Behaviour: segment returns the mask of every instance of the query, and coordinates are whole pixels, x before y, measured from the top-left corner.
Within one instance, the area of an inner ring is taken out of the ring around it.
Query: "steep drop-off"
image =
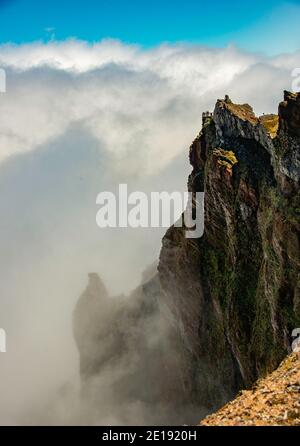
[[[184,231],[175,227],[170,228],[164,238],[159,263],[159,275],[163,290],[163,297],[176,320],[185,353],[185,377],[191,384],[191,400],[203,401],[212,408],[220,405],[234,395],[238,389],[249,386],[259,377],[275,369],[290,350],[292,329],[300,326],[300,277],[299,246],[300,212],[299,186],[300,170],[300,94],[285,93],[284,101],[279,106],[279,116],[270,115],[257,118],[249,105],[236,105],[227,97],[218,101],[213,114],[203,113],[203,129],[190,148],[190,161],[193,167],[187,186],[191,192],[205,191],[205,235],[199,240],[186,240]]]
[[[157,274],[146,280],[129,298],[109,298],[99,278],[93,274],[87,289],[80,299],[74,314],[74,333],[79,350],[84,396],[91,394],[99,407],[105,402],[108,414],[117,406],[126,407],[133,401],[142,404],[150,423],[190,423],[220,407],[234,397],[240,389],[249,387],[260,377],[275,369],[290,350],[292,329],[300,326],[300,262],[299,258],[300,208],[299,188],[300,170],[300,94],[285,93],[284,101],[279,105],[279,115],[267,115],[257,118],[249,105],[236,105],[228,97],[218,101],[213,114],[203,113],[203,128],[190,148],[189,156],[193,170],[188,181],[188,188],[192,193],[205,191],[205,230],[202,239],[186,239],[184,228],[170,227],[163,239]],[[101,386],[91,385],[104,376],[113,376]],[[105,398],[107,386],[112,390],[108,404]],[[132,414],[123,422],[138,423]]]

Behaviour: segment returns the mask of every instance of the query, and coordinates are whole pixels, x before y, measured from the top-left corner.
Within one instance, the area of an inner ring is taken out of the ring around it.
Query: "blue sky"
[[[16,424],[29,422],[31,413],[38,415],[38,422],[53,423],[57,414],[74,414],[60,403],[49,420],[44,417],[42,406],[50,416],[52,402],[47,399],[72,378],[78,367],[78,359],[71,337],[71,322],[75,301],[85,287],[88,272],[97,270],[113,295],[118,295],[132,289],[140,283],[143,270],[158,258],[164,228],[101,231],[96,225],[96,197],[101,190],[116,191],[119,183],[128,183],[130,191],[184,191],[189,173],[188,149],[201,127],[201,113],[207,110],[213,111],[216,100],[229,94],[234,102],[252,104],[257,115],[276,112],[283,90],[292,90],[292,71],[300,65],[300,52],[274,58],[226,46],[232,43],[246,50],[262,51],[270,54],[300,50],[300,2],[276,0],[213,0],[126,0],[51,0],[0,0],[0,69],[7,74],[7,92],[0,95],[0,241],[1,326],[8,332],[10,350],[0,368],[0,423]],[[149,50],[164,41],[175,44]],[[93,44],[104,38],[118,38],[122,43],[108,40]],[[175,45],[179,41],[201,45]],[[140,44],[142,49],[123,43]],[[9,42],[21,45],[1,45]],[[71,37],[81,40],[65,40]]]
[[[128,0],[87,0],[83,1],[61,0],[44,1],[36,0],[0,0],[0,43],[12,42],[19,43],[51,39],[62,40],[72,37],[93,42],[105,38],[115,38],[130,43],[137,43],[146,47],[156,45],[166,41],[171,42],[182,41],[214,46],[225,46],[232,43],[242,48],[270,53],[293,51],[300,47],[300,1],[264,0],[227,1],[221,0],[208,1],[196,0]]]

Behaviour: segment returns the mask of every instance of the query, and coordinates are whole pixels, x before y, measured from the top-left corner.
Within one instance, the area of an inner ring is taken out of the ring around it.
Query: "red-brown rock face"
[[[300,94],[285,93],[285,101],[279,106],[279,116],[269,115],[257,118],[249,105],[235,105],[228,97],[217,102],[214,113],[203,113],[203,129],[190,147],[189,156],[193,169],[188,180],[188,189],[192,192],[205,192],[205,231],[202,239],[187,239],[182,228],[171,227],[163,238],[158,270],[159,274],[155,274],[128,297],[110,298],[99,278],[94,273],[90,277],[90,283],[80,299],[74,313],[74,332],[80,356],[83,395],[94,401],[93,413],[100,409],[100,419],[110,416],[111,404],[123,414],[138,401],[140,409],[151,424],[175,423],[180,424],[196,421],[234,397],[238,390],[251,384],[266,372],[274,370],[290,349],[292,329],[300,326],[300,208],[299,189],[300,167]],[[128,423],[134,422],[128,413]]]
[[[285,92],[285,101],[279,105],[279,131],[277,115],[268,115],[257,119],[250,106],[233,104],[228,97],[217,102],[213,115],[205,113],[203,117],[203,129],[190,148],[190,159],[193,169],[188,182],[190,191],[205,191],[205,233],[201,240],[187,240],[180,229],[173,227],[169,229],[164,238],[160,257],[159,273],[163,291],[163,299],[167,304],[183,343],[186,367],[183,378],[189,383],[190,398],[194,401],[205,401],[215,407],[229,399],[242,387],[249,386],[258,377],[275,368],[290,349],[292,330],[300,325],[300,271],[299,248],[300,216],[299,184],[300,166],[300,95]]]
[[[299,124],[300,120],[300,94],[295,94],[285,91],[284,94],[284,101],[280,103],[279,108],[279,120],[280,130],[290,136],[295,137],[300,137],[300,128]]]

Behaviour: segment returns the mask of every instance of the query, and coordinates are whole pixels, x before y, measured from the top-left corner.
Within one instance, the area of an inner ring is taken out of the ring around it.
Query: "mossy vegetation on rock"
[[[214,149],[213,152],[213,156],[216,157],[218,165],[223,166],[230,171],[235,164],[239,162],[238,161],[233,151],[228,151],[221,149]]]
[[[279,115],[265,115],[258,119],[249,105],[235,105],[228,97],[217,102],[213,115],[204,114],[202,131],[190,148],[190,160],[193,170],[187,183],[191,192],[205,191],[205,234],[198,241],[185,239],[184,232],[173,226],[164,237],[160,258],[159,271],[165,299],[179,327],[185,348],[186,362],[194,366],[183,371],[184,379],[190,383],[191,400],[209,403],[215,408],[232,398],[239,389],[251,386],[256,379],[275,369],[290,350],[292,329],[300,326],[300,258],[300,212],[299,184],[300,166],[300,138],[295,129],[300,128],[300,94],[296,95],[285,92],[285,101],[279,105]]]
[[[279,127],[279,115],[269,114],[268,115],[264,115],[259,118],[260,121],[264,127],[265,127],[271,138],[275,138],[277,134]]]

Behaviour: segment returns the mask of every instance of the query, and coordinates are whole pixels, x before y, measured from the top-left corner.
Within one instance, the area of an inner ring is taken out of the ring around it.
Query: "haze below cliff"
[[[72,337],[71,316],[76,301],[86,284],[87,274],[93,270],[100,273],[112,294],[126,293],[137,286],[144,268],[158,258],[161,240],[165,230],[99,230],[95,223],[97,193],[105,189],[114,191],[118,183],[127,182],[133,190],[185,190],[189,168],[186,149],[200,128],[202,111],[212,109],[216,98],[228,93],[236,101],[252,103],[257,114],[276,111],[282,90],[290,88],[292,68],[300,64],[299,53],[269,58],[260,55],[242,52],[232,47],[212,50],[196,46],[165,45],[148,52],[117,42],[105,41],[92,47],[81,42],[71,42],[0,47],[0,63],[6,68],[8,79],[7,93],[1,96],[0,107],[1,118],[0,129],[1,153],[0,177],[1,210],[0,231],[1,253],[1,325],[7,331],[8,353],[1,356],[0,383],[0,424],[34,423],[40,420],[41,409],[46,411],[42,422],[64,423],[70,406],[74,406],[72,386],[78,389],[78,357]]]

